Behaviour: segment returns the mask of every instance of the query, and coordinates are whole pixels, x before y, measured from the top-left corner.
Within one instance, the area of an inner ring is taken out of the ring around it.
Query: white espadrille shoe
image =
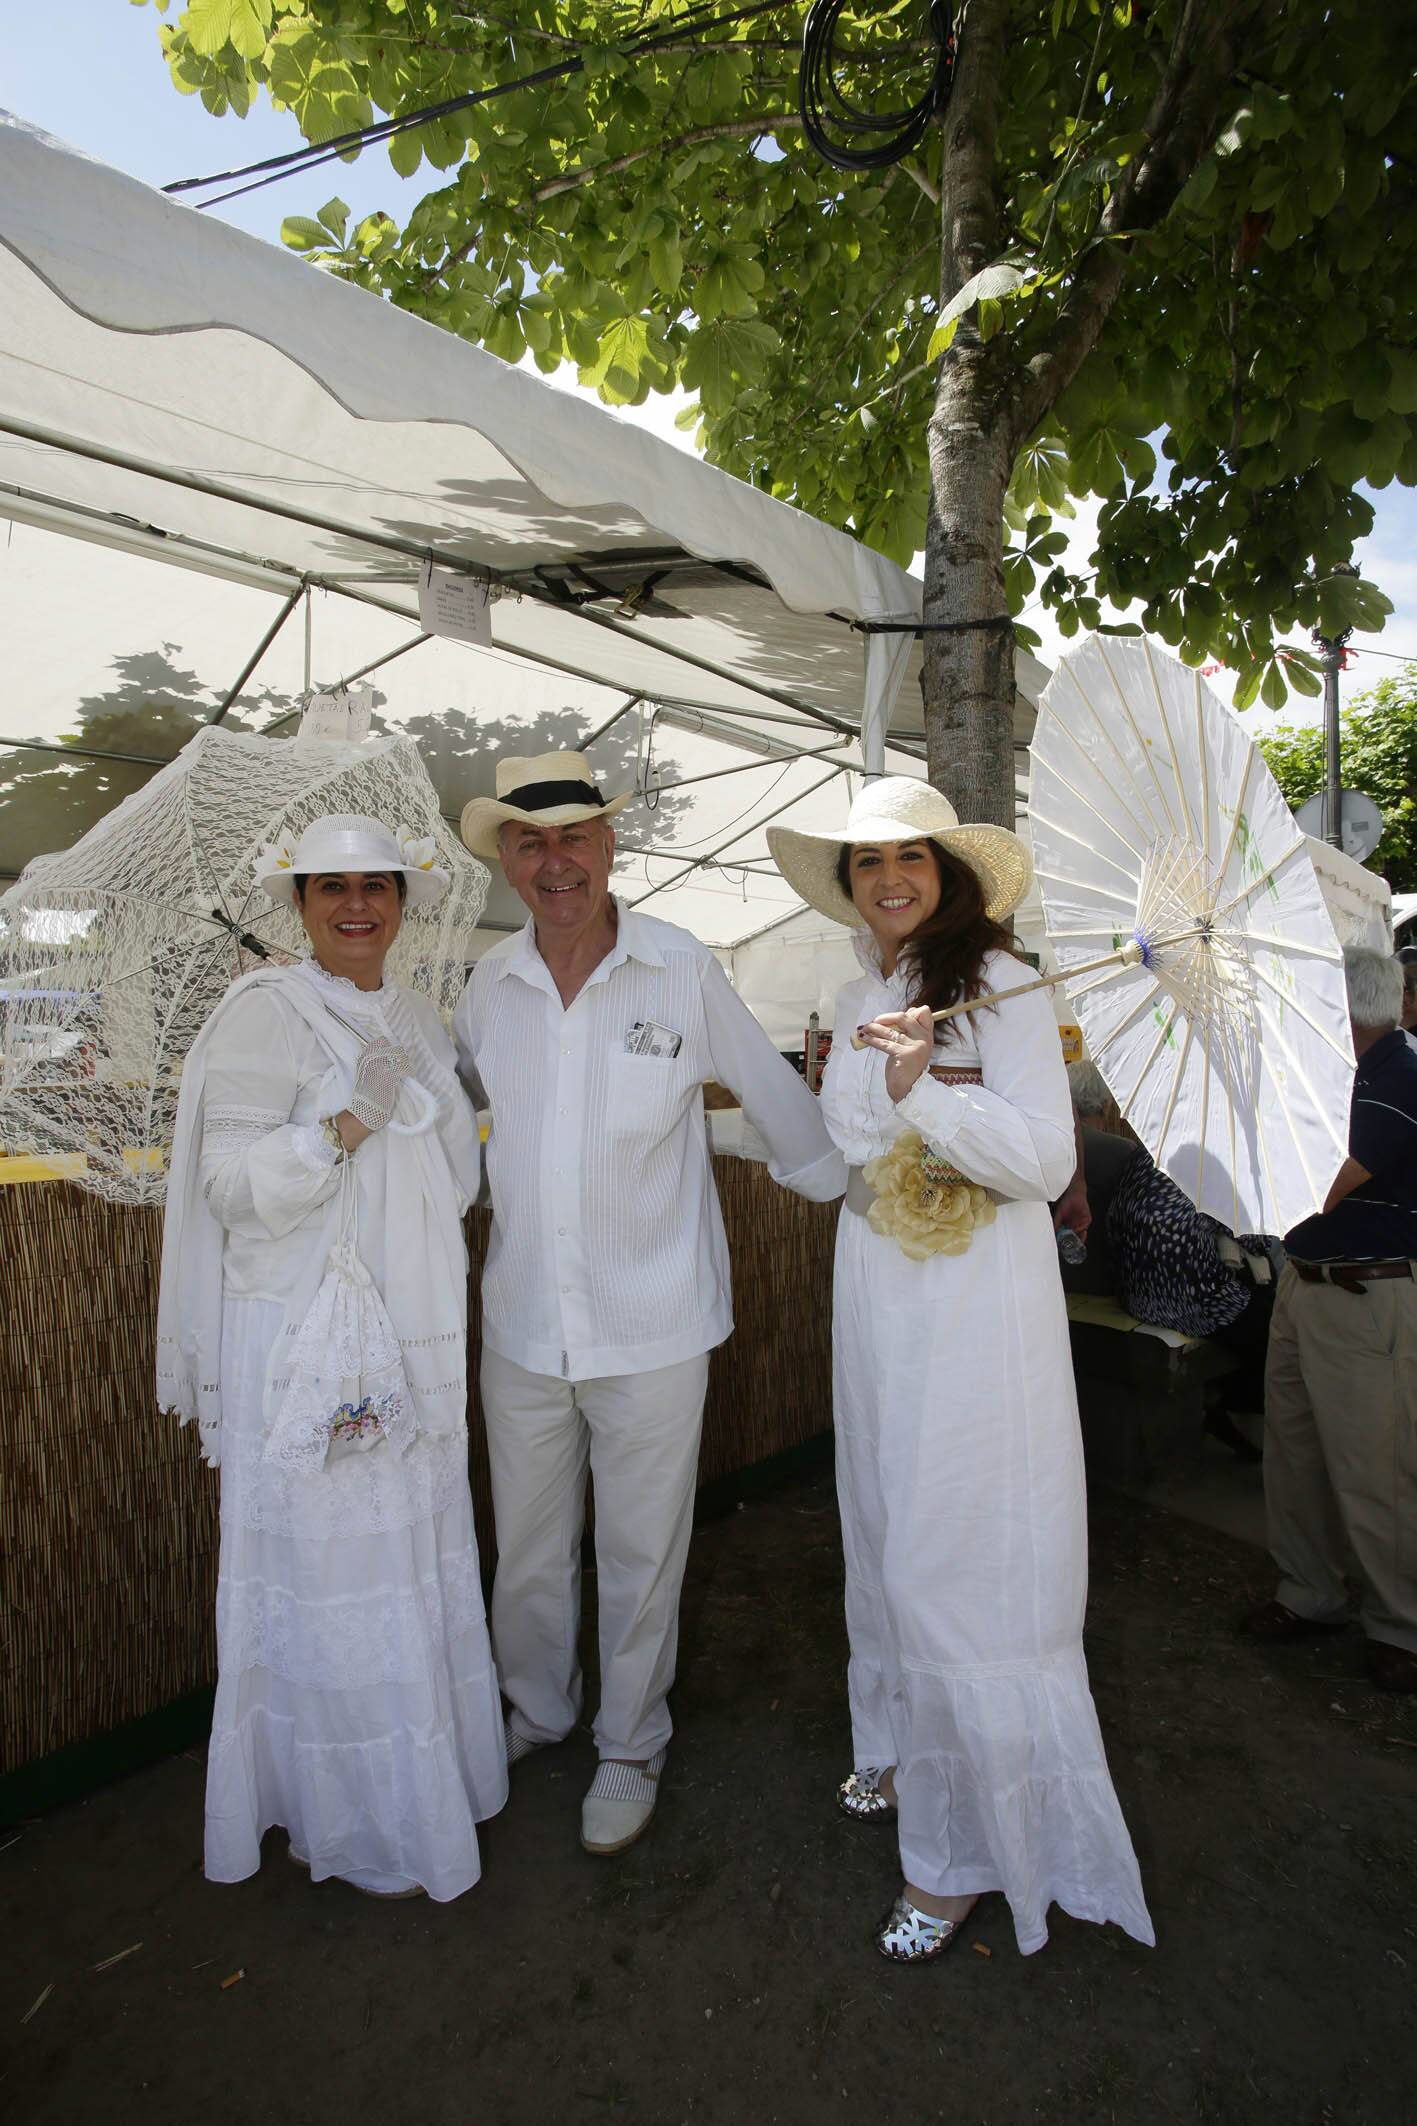
[[[668,1754],[661,1749],[643,1769],[628,1763],[602,1761],[582,1804],[581,1843],[586,1851],[601,1855],[615,1855],[632,1844],[645,1832],[655,1811],[659,1778]]]

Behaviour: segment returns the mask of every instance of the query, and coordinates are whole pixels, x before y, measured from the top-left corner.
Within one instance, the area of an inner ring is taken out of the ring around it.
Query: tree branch
[[[587,50],[596,48],[598,40],[570,36],[503,15],[491,8],[482,6],[470,11],[465,19],[474,24],[497,27],[510,35],[571,50]],[[668,50],[693,49],[740,50],[759,40],[727,40],[715,45],[688,40],[670,45],[658,45],[655,49]],[[752,8],[744,19],[784,11],[795,0],[762,0],[762,4]],[[405,41],[416,43],[428,41],[415,38],[400,40],[388,33],[380,32],[385,41]],[[781,49],[800,50],[800,42],[781,41]],[[760,40],[776,48],[777,40]],[[652,34],[643,30],[639,34]]]
[[[941,195],[939,191],[924,172],[911,162],[903,162],[899,167],[917,186],[926,198],[935,206],[940,206]]]
[[[1012,410],[1015,449],[1037,428],[1095,346],[1125,278],[1133,237],[1160,224],[1218,135],[1234,100],[1227,92],[1239,70],[1240,53],[1250,31],[1265,32],[1278,17],[1283,0],[1231,0],[1217,7],[1212,0],[1187,0],[1162,78],[1145,122],[1147,145],[1113,190],[1089,247],[1083,252],[1061,305],[1049,345],[1030,359]]]
[[[783,113],[703,125],[667,139],[659,139],[606,162],[566,172],[537,188],[527,195],[523,204],[538,204],[600,178],[619,174],[645,158],[723,138],[755,135],[789,128],[800,128],[803,120],[797,113]]]
[[[644,158],[720,138],[753,135],[803,124],[799,114],[782,114],[701,126],[667,139],[658,139],[624,155],[601,164],[575,169],[547,182],[511,205],[517,209],[528,208],[601,177],[617,175]],[[466,261],[477,247],[482,233],[479,225],[463,242],[451,249],[438,265],[427,268],[422,276],[425,284],[436,280]]]
[[[897,291],[905,285],[918,265],[934,247],[934,234],[911,255],[895,276],[853,319],[847,336],[827,362],[816,369],[799,409],[783,430],[783,439],[789,438],[808,416],[820,420],[822,408],[817,398],[817,385],[825,379],[829,371],[850,349],[871,319]],[[904,379],[893,378],[883,391],[863,403],[869,406],[892,390]]]

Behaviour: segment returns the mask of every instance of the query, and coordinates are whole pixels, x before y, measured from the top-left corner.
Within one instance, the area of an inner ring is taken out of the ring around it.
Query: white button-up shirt
[[[537,947],[533,922],[486,953],[474,968],[453,1022],[461,1072],[475,1102],[492,1110],[487,1160],[494,1216],[482,1288],[484,1337],[492,1349],[529,1370],[576,1380],[644,1372],[701,1354],[729,1336],[732,1325],[728,1252],[709,1158],[700,1087],[709,1078],[730,1087],[766,1144],[774,1178],[813,1200],[831,1200],[845,1189],[845,1165],[828,1137],[815,1100],[734,992],[709,949],[677,927],[619,905],[616,943],[567,1008]],[[629,1052],[636,1023],[680,1037],[675,1055]]]

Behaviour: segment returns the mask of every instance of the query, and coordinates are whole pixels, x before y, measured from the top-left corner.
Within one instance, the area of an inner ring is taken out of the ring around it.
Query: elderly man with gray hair
[[[1266,1382],[1264,1465],[1269,1544],[1281,1575],[1275,1599],[1248,1617],[1247,1629],[1274,1641],[1341,1628],[1348,1619],[1347,1565],[1356,1569],[1371,1679],[1382,1689],[1417,1690],[1417,1149],[1417,1055],[1400,1030],[1404,990],[1402,965],[1381,953],[1357,948],[1344,955],[1356,1063],[1347,1154],[1321,1211],[1284,1236],[1289,1259],[1281,1278],[1273,1322]]]
[[[689,1542],[709,1352],[732,1330],[729,1259],[705,1137],[701,1083],[713,1079],[737,1093],[777,1181],[818,1202],[841,1195],[847,1175],[812,1096],[737,996],[707,946],[612,894],[613,820],[632,793],[603,799],[580,753],[498,762],[495,798],[473,798],[461,818],[467,847],[501,869],[529,912],[527,924],[477,962],[454,1024],[464,1084],[492,1117],[486,1156],[494,1213],[483,1285],[482,1389],[499,1557],[492,1601],[492,1642],[508,1704],[508,1762],[563,1739],[578,1721],[583,1693],[578,1651],[581,1540],[588,1468],[594,1478],[601,1698],[594,1731],[600,1766],[582,1807],[581,1842],[592,1854],[617,1854],[643,1833],[653,1814],[672,1725],[666,1702],[675,1672],[680,1590]]]

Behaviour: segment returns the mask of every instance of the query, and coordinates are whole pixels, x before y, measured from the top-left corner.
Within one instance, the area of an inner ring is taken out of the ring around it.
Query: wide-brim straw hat
[[[470,800],[461,813],[461,837],[471,852],[491,862],[499,857],[498,836],[502,825],[515,820],[539,826],[561,826],[592,818],[611,819],[631,801],[633,789],[606,800],[596,786],[587,760],[577,752],[557,752],[530,757],[510,757],[496,764],[496,798],[481,797]]]
[[[328,815],[309,824],[298,838],[279,837],[256,858],[256,881],[274,901],[294,903],[296,877],[345,872],[402,874],[406,881],[405,906],[416,909],[436,901],[449,885],[451,873],[436,864],[437,846],[433,836],[417,836],[402,825],[396,832],[372,817],[361,815]]]
[[[864,927],[864,919],[835,875],[841,848],[855,844],[887,844],[929,838],[971,867],[981,882],[988,916],[1000,922],[1021,903],[1033,879],[1033,864],[1028,848],[1016,834],[994,825],[961,823],[951,803],[927,782],[905,777],[883,777],[868,782],[852,804],[843,829],[815,833],[778,826],[766,829],[770,851],[782,875],[802,899],[841,925]]]

